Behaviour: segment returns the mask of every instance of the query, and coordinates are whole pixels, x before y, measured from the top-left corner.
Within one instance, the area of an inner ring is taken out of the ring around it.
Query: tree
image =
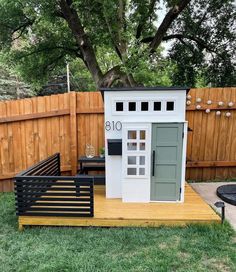
[[[199,0],[196,6],[188,6],[180,16],[178,17],[172,31],[176,34],[170,36],[175,37],[175,42],[171,49],[170,56],[171,60],[175,62],[176,66],[175,72],[172,79],[177,85],[185,84],[192,86],[198,85],[200,80],[202,85],[219,86],[236,86],[235,61],[236,54],[235,19],[235,7],[229,1],[205,0]]]
[[[17,99],[21,98],[30,97],[36,94],[31,90],[29,85],[26,84],[20,80],[19,75],[15,74],[10,70],[6,67],[2,65],[0,65],[0,101],[3,100]]]
[[[204,0],[167,0],[163,1],[167,11],[162,21],[158,24],[157,10],[162,7],[159,0],[59,0],[55,1],[49,0],[38,1],[34,0],[28,0],[8,1],[0,0],[0,24],[1,28],[0,39],[0,49],[9,54],[9,58],[14,61],[17,68],[21,72],[22,76],[32,82],[37,78],[44,80],[50,72],[65,64],[65,60],[81,59],[97,87],[109,87],[115,84],[119,84],[131,86],[142,84],[142,71],[153,73],[153,71],[164,63],[174,71],[172,61],[179,63],[173,56],[171,61],[164,60],[161,54],[162,46],[164,42],[177,39],[185,49],[191,45],[204,55],[208,52],[220,53],[223,58],[222,50],[215,45],[215,36],[219,40],[223,33],[224,41],[232,40],[233,27],[232,22],[235,15],[233,11],[233,0],[207,0],[209,7],[205,9]],[[216,23],[218,16],[214,22],[205,23],[207,19],[213,20],[213,15],[222,14],[220,23],[222,26],[220,31],[211,31],[215,27],[220,25]],[[227,55],[232,57],[232,45],[228,44]],[[17,48],[12,48],[12,43],[18,40],[22,41]],[[146,82],[154,83],[159,81],[152,78]],[[226,21],[223,20],[223,15],[227,15]]]

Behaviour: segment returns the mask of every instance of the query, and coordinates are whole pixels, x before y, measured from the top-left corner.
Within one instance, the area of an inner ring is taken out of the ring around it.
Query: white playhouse
[[[106,198],[120,198],[125,202],[142,202],[163,201],[184,202],[185,167],[186,155],[187,123],[185,119],[186,95],[189,89],[176,87],[137,87],[133,88],[105,88],[101,89],[104,97],[105,117],[105,150],[106,172]]]

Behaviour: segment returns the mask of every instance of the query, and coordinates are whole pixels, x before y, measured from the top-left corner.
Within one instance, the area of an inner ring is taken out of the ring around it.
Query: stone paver
[[[190,184],[196,192],[200,194],[202,198],[216,210],[220,211],[214,205],[215,202],[218,201],[222,201],[216,194],[216,190],[219,186],[227,184],[236,184],[236,182],[210,182],[206,183],[200,182],[202,183],[190,183]],[[226,208],[225,209],[225,216],[226,218],[234,228],[236,231],[236,206],[226,203],[225,204]]]

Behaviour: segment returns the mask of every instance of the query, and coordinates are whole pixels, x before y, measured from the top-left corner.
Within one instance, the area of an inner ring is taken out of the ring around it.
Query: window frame
[[[112,99],[112,115],[116,116],[120,115],[141,116],[148,116],[153,115],[158,116],[168,116],[174,114],[178,111],[178,103],[177,105],[178,98],[176,97],[172,97],[165,96],[161,97],[148,97],[150,98],[142,97],[134,97],[136,98],[129,97],[125,97],[123,98],[119,97]],[[116,103],[118,102],[122,102],[123,104],[123,111],[116,111]],[[143,102],[148,102],[148,111],[142,111],[141,108],[141,103]],[[134,102],[136,103],[136,107],[135,111],[129,111],[129,102]],[[161,104],[161,109],[160,111],[154,110],[154,102],[160,102]],[[174,104],[174,110],[171,110],[167,111],[167,102],[173,102]]]
[[[141,127],[132,127],[125,129],[125,132],[124,132],[126,136],[124,140],[124,150],[125,148],[124,156],[124,160],[125,178],[127,178],[138,179],[136,178],[143,179],[148,178],[148,157],[149,151],[147,149],[148,143],[148,136],[149,138],[148,130],[145,126],[145,128]],[[128,139],[129,130],[130,131],[136,131],[136,139]],[[128,150],[128,144],[131,143],[136,143],[138,149],[134,150]],[[128,169],[132,169],[130,168],[135,168],[136,170],[136,175],[128,175]],[[130,164],[128,163],[129,157],[135,157],[136,163],[134,164]],[[145,143],[145,150],[140,150],[140,143]],[[145,131],[145,139],[141,139],[141,131]],[[140,169],[144,169],[145,173],[144,175],[140,175]],[[140,164],[141,158],[142,157],[144,157],[144,164]]]
[[[121,113],[119,112],[124,112],[124,102],[122,101],[116,101],[115,104],[115,111]],[[122,104],[122,110],[117,110],[117,105],[118,103]]]
[[[165,103],[165,111],[169,113],[170,112],[175,112],[176,108],[175,110],[176,106],[176,102],[175,101],[170,99],[171,100],[166,100]],[[169,102],[173,103],[173,110],[167,110],[167,105]]]
[[[150,111],[151,111],[150,108],[150,103],[151,105],[150,101],[146,100],[147,101],[140,101],[140,110],[143,114],[143,112],[146,113]],[[142,103],[147,103],[148,107],[148,110],[142,110]]]
[[[152,111],[155,113],[159,113],[163,111],[163,100],[155,100],[157,101],[153,101],[152,106]],[[154,103],[157,103],[158,101],[161,105],[160,110],[154,110]]]

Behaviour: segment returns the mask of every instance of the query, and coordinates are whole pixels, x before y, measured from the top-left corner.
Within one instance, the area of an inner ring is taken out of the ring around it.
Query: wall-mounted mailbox
[[[122,139],[108,139],[108,155],[122,155]]]

